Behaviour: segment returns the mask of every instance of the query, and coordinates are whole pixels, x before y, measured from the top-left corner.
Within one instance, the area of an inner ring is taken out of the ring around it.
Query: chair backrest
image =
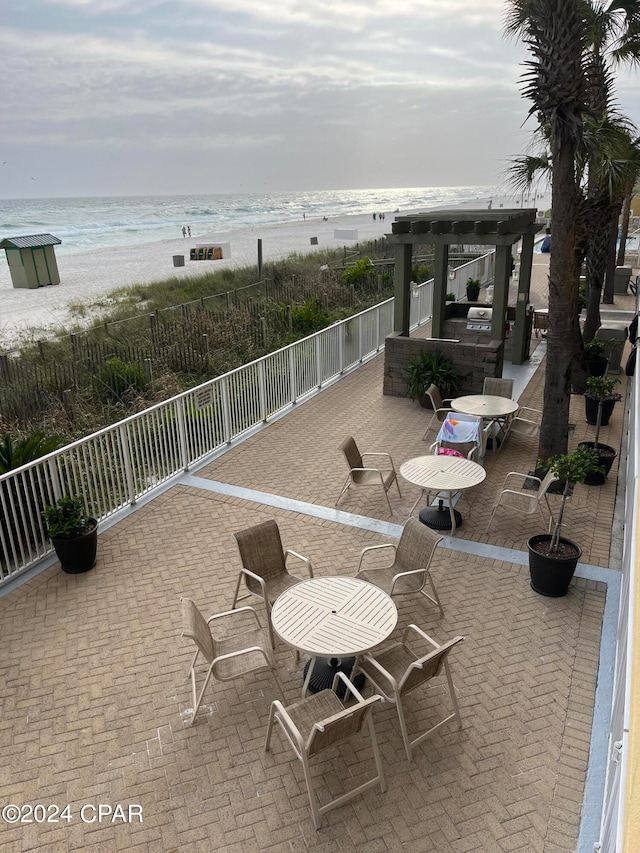
[[[542,481],[538,490],[537,494],[538,500],[541,500],[546,494],[553,483],[559,480],[558,476],[551,471],[549,471],[545,476]]]
[[[182,599],[182,611],[183,623],[182,636],[190,638],[196,645],[209,664],[215,658],[215,648],[213,639],[208,624],[198,608],[192,600],[184,597]]]
[[[353,438],[348,436],[340,445],[340,449],[343,453],[350,469],[359,468],[363,468],[364,466],[361,454]]]
[[[443,407],[443,403],[442,397],[439,389],[435,384],[431,384],[425,393],[430,398],[434,411]]]
[[[456,443],[473,442],[480,447],[482,444],[482,418],[477,416],[458,416],[457,413],[448,413],[440,428],[436,438],[439,441],[450,443]]]
[[[309,735],[306,746],[306,751],[309,756],[313,756],[358,733],[362,728],[370,711],[372,705],[381,698],[376,695],[314,724]]]
[[[485,377],[483,385],[483,394],[493,396],[505,397],[511,399],[513,395],[514,380],[495,377]]]
[[[237,542],[243,567],[258,575],[267,581],[286,573],[285,557],[278,525],[274,520],[269,520],[262,523],[235,533],[233,535]]]
[[[420,569],[427,569],[438,544],[443,537],[422,523],[415,517],[411,517],[406,523],[397,546],[394,567],[408,571]]]
[[[420,685],[439,675],[447,657],[453,647],[464,639],[462,636],[457,636],[412,663],[408,667],[399,683],[398,688],[400,695],[408,693]]]

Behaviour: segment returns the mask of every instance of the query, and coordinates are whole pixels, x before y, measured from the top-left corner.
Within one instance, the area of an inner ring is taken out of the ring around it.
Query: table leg
[[[451,536],[455,535],[456,531],[456,523],[455,510],[453,504],[453,494],[450,490],[448,493],[449,509],[452,524],[451,529]]]
[[[302,699],[306,698],[307,691],[309,686],[310,679],[316,662],[316,656],[310,658],[307,668],[305,677],[302,688]]]

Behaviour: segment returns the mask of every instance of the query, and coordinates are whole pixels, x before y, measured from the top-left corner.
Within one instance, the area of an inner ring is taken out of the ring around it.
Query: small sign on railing
[[[213,386],[208,386],[196,390],[194,393],[194,400],[196,408],[199,410],[206,408],[213,405]]]

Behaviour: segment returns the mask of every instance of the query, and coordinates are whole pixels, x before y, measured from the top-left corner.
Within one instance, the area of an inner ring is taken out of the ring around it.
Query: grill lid
[[[484,331],[491,331],[492,313],[492,308],[488,307],[470,307],[467,316],[467,330]]]

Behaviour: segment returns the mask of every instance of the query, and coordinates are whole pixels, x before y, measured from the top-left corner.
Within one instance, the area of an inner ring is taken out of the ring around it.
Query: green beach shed
[[[47,285],[61,283],[55,255],[54,246],[61,243],[60,239],[50,234],[35,235],[7,238],[0,242],[0,249],[5,249],[7,259],[14,288],[36,288]]]

